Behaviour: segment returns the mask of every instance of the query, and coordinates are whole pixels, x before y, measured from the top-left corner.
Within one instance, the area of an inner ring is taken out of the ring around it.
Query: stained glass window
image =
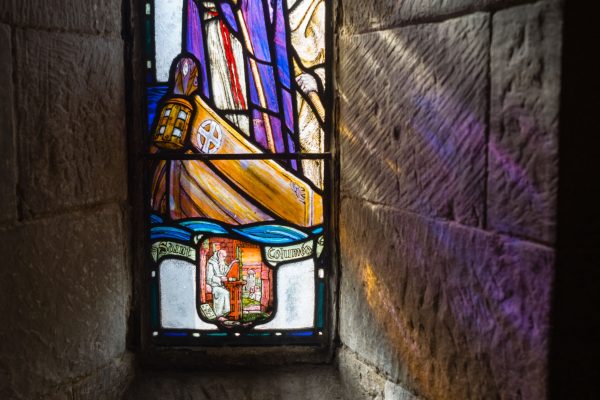
[[[156,344],[241,344],[322,343],[328,335],[327,316],[330,242],[329,167],[329,78],[330,38],[329,26],[330,2],[319,0],[155,0],[144,3],[145,41],[144,57],[147,124],[144,134],[147,141],[147,274],[150,287],[150,329]]]

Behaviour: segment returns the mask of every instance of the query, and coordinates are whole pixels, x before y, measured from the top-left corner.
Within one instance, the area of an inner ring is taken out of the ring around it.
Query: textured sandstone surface
[[[23,213],[27,216],[45,214],[63,209],[111,200],[120,201],[125,199],[127,183],[126,172],[126,149],[124,119],[124,81],[122,43],[117,40],[62,33],[52,33],[17,29],[17,105],[19,164],[19,180]]]
[[[338,73],[340,100],[340,123],[341,191],[346,195],[401,208],[427,215],[436,216],[470,225],[482,226],[484,213],[485,157],[485,115],[487,99],[488,48],[489,44],[488,19],[483,13],[436,24],[427,24],[340,38],[340,60]]]
[[[0,221],[15,220],[17,212],[16,191],[16,168],[14,134],[14,92],[12,78],[12,48],[11,44],[12,38],[10,27],[8,25],[0,24],[0,88],[2,88],[2,94],[0,97],[0,181],[2,184],[0,191],[0,203],[2,206],[0,209]]]
[[[71,389],[72,397],[68,400],[115,400],[122,399],[124,393],[127,389],[133,379],[134,373],[132,366],[134,362],[134,356],[130,353],[124,353],[122,357],[112,359],[110,362],[97,369],[83,379],[75,383]]]
[[[125,398],[127,400],[175,400],[186,399],[193,400],[228,399],[261,400],[344,400],[337,370],[332,366],[314,366],[281,367],[275,370],[271,369],[259,369],[252,367],[245,369],[206,373],[201,374],[188,372],[174,373],[144,373],[137,377]]]
[[[491,121],[489,157],[488,223],[494,230],[549,243],[555,240],[556,203],[558,183],[558,150],[561,32],[561,20],[556,2],[544,2],[501,11],[494,15],[491,60]]]
[[[341,18],[342,29],[347,32],[362,32],[372,30],[380,30],[389,28],[399,24],[416,23],[439,20],[483,10],[491,10],[512,5],[513,4],[527,2],[527,0],[398,0],[373,0],[369,1],[341,0]]]
[[[343,247],[340,316],[340,336],[343,343],[367,362],[378,367],[392,382],[399,381],[416,394],[431,399],[544,398],[545,389],[550,291],[552,281],[553,253],[551,249],[451,223],[436,221],[410,213],[372,205],[359,200],[345,199],[342,204],[340,241]]]
[[[121,30],[121,0],[88,0],[84,1],[76,0],[3,0],[0,3],[0,21],[8,21],[17,25],[43,29],[100,34],[111,33],[118,36]]]
[[[347,399],[394,400],[419,400],[416,396],[399,385],[388,380],[383,377],[379,369],[359,359],[356,354],[346,347],[341,347],[337,354],[337,362],[341,379]]]
[[[548,1],[520,6],[521,1],[358,1],[348,0],[341,2],[338,77],[341,190],[340,244],[341,252],[340,338],[344,346],[337,355],[343,384],[365,399],[403,398],[454,399],[522,398],[542,400],[546,395],[550,306],[555,257],[554,247],[557,176],[558,101],[560,92],[560,1]]]
[[[114,206],[95,209],[93,213],[74,213],[26,223],[10,228],[0,229],[0,253],[2,257],[0,272],[0,312],[2,319],[0,326],[0,381],[0,397],[7,399],[31,399],[59,393],[65,387],[64,383],[90,375],[95,371],[107,368],[121,358],[125,352],[126,318],[128,311],[129,280],[125,260],[125,238],[121,210]],[[113,381],[104,385],[118,386],[127,377],[126,373],[115,375]]]
[[[0,398],[13,400],[38,399],[63,400],[118,400],[131,378],[133,361],[126,349],[126,332],[131,290],[127,225],[127,217],[123,212],[127,191],[123,54],[120,1],[30,0],[0,0],[0,150],[0,201],[3,207],[0,216]]]
[[[126,349],[127,320],[131,293],[127,223],[123,208],[127,192],[123,52],[121,38],[121,1],[6,0],[0,2],[0,84],[4,93],[0,98],[0,203],[0,345],[0,399],[110,400],[119,398],[131,378],[133,361]]]

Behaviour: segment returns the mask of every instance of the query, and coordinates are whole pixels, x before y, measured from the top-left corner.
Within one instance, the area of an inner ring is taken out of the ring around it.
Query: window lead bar
[[[331,153],[328,152],[324,153],[262,153],[236,154],[215,154],[197,153],[189,154],[160,152],[162,153],[145,154],[140,155],[144,158],[155,160],[268,160],[270,159],[279,160],[331,159]]]

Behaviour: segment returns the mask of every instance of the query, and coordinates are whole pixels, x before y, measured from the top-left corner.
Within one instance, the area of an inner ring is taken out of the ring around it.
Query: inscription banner
[[[180,244],[180,243],[168,241],[160,241],[152,244],[151,253],[154,260],[157,261],[166,256],[179,256],[187,258],[193,261],[197,260],[196,259],[196,250],[192,247]]]
[[[292,245],[280,247],[265,246],[265,254],[267,262],[273,266],[275,266],[279,263],[283,262],[296,260],[312,256],[313,255],[314,243],[312,239],[307,241]]]

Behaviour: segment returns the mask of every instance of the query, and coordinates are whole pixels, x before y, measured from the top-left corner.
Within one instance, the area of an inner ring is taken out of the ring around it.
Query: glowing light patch
[[[277,274],[277,296],[279,303],[276,315],[271,321],[265,324],[256,326],[256,330],[277,329],[295,329],[310,328],[314,326],[315,287],[314,274],[314,263],[312,259],[302,261],[280,265]]]
[[[182,20],[183,0],[155,0],[155,16],[154,20],[155,26],[155,44],[156,78],[158,82],[166,82],[169,77],[169,73],[172,61],[177,55],[181,53],[182,26],[181,22]]]
[[[167,259],[159,265],[160,279],[159,278],[160,301],[160,306],[161,324],[163,328],[217,330],[216,326],[202,321],[198,316],[196,308],[196,266],[192,263],[186,261],[175,259]]]

